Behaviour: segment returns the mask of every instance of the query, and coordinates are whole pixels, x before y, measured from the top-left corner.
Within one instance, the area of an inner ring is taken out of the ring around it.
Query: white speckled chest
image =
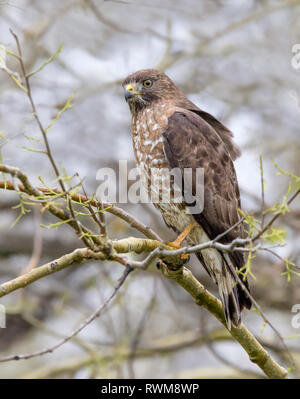
[[[158,105],[146,108],[138,112],[137,116],[133,116],[132,121],[132,137],[133,145],[137,166],[140,170],[141,178],[148,194],[155,207],[160,210],[167,224],[181,232],[193,219],[184,204],[172,201],[171,186],[169,183],[170,175],[164,172],[169,170],[169,164],[164,152],[164,140],[163,133],[167,126],[169,117],[173,112],[164,104],[158,104]]]
[[[137,115],[132,117],[132,137],[135,156],[138,167],[141,169],[141,173],[145,172],[150,168],[159,168],[168,167],[168,163],[163,150],[163,132],[167,126],[168,120],[168,115],[163,112],[164,108],[161,107],[160,111],[154,107],[146,108],[140,111]]]

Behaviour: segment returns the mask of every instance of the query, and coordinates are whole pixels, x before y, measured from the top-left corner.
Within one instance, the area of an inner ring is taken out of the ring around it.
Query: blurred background
[[[58,0],[47,1],[27,0],[0,1],[0,44],[10,50],[17,51],[9,29],[13,29],[20,38],[27,71],[37,68],[63,44],[63,49],[56,59],[31,79],[33,96],[41,119],[46,126],[74,91],[73,107],[64,113],[47,134],[57,164],[70,175],[79,174],[89,195],[97,190],[96,171],[103,166],[117,168],[119,160],[126,160],[135,165],[131,146],[129,109],[123,97],[121,82],[128,74],[142,68],[157,68],[165,71],[194,103],[219,119],[232,130],[242,150],[242,157],[235,162],[244,209],[259,217],[261,209],[261,191],[259,155],[263,156],[266,208],[281,201],[288,188],[288,177],[277,174],[272,159],[283,169],[299,176],[300,76],[300,69],[292,61],[294,44],[300,43],[300,1],[251,0],[247,1],[149,0]],[[32,359],[0,364],[0,378],[66,378],[150,378],[189,377],[202,378],[261,377],[259,369],[251,363],[241,347],[230,339],[223,328],[184,291],[153,268],[145,272],[135,273],[126,282],[118,299],[104,314],[77,337],[53,353]],[[68,334],[110,294],[123,269],[119,264],[90,262],[80,267],[72,267],[43,279],[2,299],[7,311],[7,327],[0,329],[0,356],[28,353],[50,346]],[[39,226],[57,222],[50,216],[32,209],[11,229],[11,225],[20,212],[11,208],[19,203],[17,194],[0,190],[0,282],[5,282],[21,274],[30,261],[35,243],[39,242],[38,266],[82,246],[72,229],[64,225],[56,229],[44,229]],[[55,186],[55,178],[45,154],[27,151],[24,147],[42,149],[43,145],[26,96],[4,72],[0,71],[0,147],[3,162],[20,168],[36,184],[41,185],[38,175],[50,186]],[[292,328],[292,306],[300,302],[300,278],[293,274],[290,282],[281,274],[286,269],[281,259],[263,254],[254,257],[252,270],[257,280],[250,278],[252,293],[272,323],[287,340],[296,361],[300,365],[300,329]],[[275,250],[282,256],[299,263],[300,200],[294,202],[289,213],[281,217],[276,225],[287,230],[287,245]],[[272,331],[255,312],[244,313],[244,322],[282,364],[289,365],[279,340]],[[122,207],[150,226],[167,241],[175,236],[165,226],[159,213],[149,204],[121,204]],[[141,236],[116,217],[107,216],[108,230],[111,238]],[[193,257],[188,265],[208,289],[216,294],[216,288]],[[15,60],[7,56],[7,65],[14,71],[20,70]],[[299,371],[295,370],[291,376],[300,378]]]

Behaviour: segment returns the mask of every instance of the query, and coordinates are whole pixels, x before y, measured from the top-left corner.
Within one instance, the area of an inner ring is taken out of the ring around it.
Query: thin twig
[[[30,196],[41,198],[42,196],[42,191],[32,185],[29,180],[27,176],[18,168],[8,165],[0,164],[0,170],[1,172],[10,174],[13,177],[17,177],[21,181],[22,185],[15,185],[14,182],[8,181],[0,181],[0,188],[17,191],[24,192]],[[77,227],[74,220],[70,216],[66,211],[60,208],[45,200],[42,204],[43,204],[45,209],[49,210],[53,215],[60,219],[64,221],[74,229],[77,231]],[[97,245],[101,245],[101,241],[89,230],[86,227],[82,226],[83,232],[89,235],[93,235],[93,238]]]
[[[150,239],[156,240],[162,242],[162,238],[148,226],[144,224],[135,217],[122,209],[112,204],[108,203],[102,203],[103,208],[109,213],[121,219],[126,222],[129,226],[138,231]],[[36,191],[34,194],[32,190],[29,191],[27,186],[21,185],[15,186],[12,181],[7,180],[3,181],[0,181],[0,189],[6,189],[8,190],[25,192],[36,197],[40,197],[42,193],[51,195],[51,191],[56,193],[61,196],[64,196],[64,192],[62,192],[58,189],[50,189],[43,187],[35,187]],[[77,202],[84,205],[88,202],[94,207],[98,208],[99,202],[95,199],[91,199],[83,195],[76,193],[69,193],[69,195],[73,201]],[[13,170],[17,170],[20,172],[20,176],[23,176],[27,183],[29,181],[27,176],[17,168],[12,167],[7,165],[0,164],[0,171],[5,173],[9,173],[13,175]],[[17,174],[17,176],[23,184],[23,182]],[[30,187],[32,189],[34,188],[31,184]],[[67,214],[65,219],[68,219]],[[50,205],[49,210],[52,209]]]
[[[23,59],[21,47],[17,34],[11,29],[10,31],[16,42],[22,74],[25,81],[25,85],[27,90],[27,96],[31,105],[33,115],[36,121],[43,138],[46,150],[46,153],[49,159],[62,191],[66,192],[65,185],[61,177],[57,166],[51,151],[50,145],[47,136],[46,130],[43,126],[38,114],[33,98],[31,90],[30,81],[30,76],[26,72],[25,65]],[[92,248],[94,244],[90,237],[88,238],[84,235],[81,227],[75,215],[70,197],[66,194],[66,199],[68,206],[70,212],[78,235],[80,239],[84,242],[87,247]]]
[[[95,223],[99,226],[100,234],[101,235],[104,237],[108,236],[107,235],[105,219],[105,216],[103,210],[103,206],[101,202],[99,200],[99,207],[97,207],[98,213],[96,214],[93,209],[91,203],[88,201],[86,204]],[[88,198],[87,194],[82,182],[81,183],[81,187],[86,198]]]
[[[155,290],[154,293],[151,298],[147,306],[144,311],[142,316],[139,322],[135,333],[130,343],[130,352],[128,358],[129,379],[130,378],[135,378],[134,373],[133,363],[135,358],[137,349],[143,333],[146,326],[146,324],[149,320],[149,316],[154,306],[156,299]]]
[[[87,318],[74,330],[73,330],[71,334],[64,338],[54,345],[50,347],[34,352],[26,354],[15,355],[9,356],[2,358],[0,358],[0,362],[5,362],[15,360],[29,359],[35,357],[41,356],[53,352],[60,347],[69,341],[78,334],[97,318],[101,316],[106,309],[110,303],[116,296],[118,292],[126,280],[128,276],[133,270],[128,264],[114,289],[112,293],[101,306],[100,306]]]
[[[264,227],[265,215],[264,211],[265,209],[265,187],[264,183],[263,166],[263,162],[261,154],[260,157],[260,169],[261,187],[261,225],[261,229],[265,228]]]
[[[266,224],[264,228],[257,233],[257,235],[252,238],[252,241],[255,241],[259,239],[273,224],[281,215],[282,214],[278,213],[272,217],[270,221]],[[287,202],[287,205],[290,205],[298,195],[300,193],[300,189],[298,189],[290,198]]]

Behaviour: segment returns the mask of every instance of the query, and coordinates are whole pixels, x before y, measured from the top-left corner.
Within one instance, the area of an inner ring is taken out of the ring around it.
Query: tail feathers
[[[240,303],[239,292],[237,284],[234,278],[230,272],[227,268],[224,261],[222,269],[222,273],[216,274],[216,278],[220,296],[223,306],[227,327],[230,331],[232,326],[237,327],[241,324],[241,313],[242,307]]]
[[[196,253],[197,257],[213,280],[217,284],[224,311],[227,327],[230,331],[232,326],[237,327],[241,324],[241,313],[244,308],[250,309],[252,304],[250,299],[241,286],[236,280],[227,263],[228,261],[233,267],[233,262],[230,256],[225,256],[228,254],[222,254],[222,266],[220,263],[220,269],[213,271],[205,262],[204,258],[201,253]],[[239,266],[243,265],[243,257],[234,260]],[[245,280],[243,282],[248,291],[249,289],[248,282]]]
[[[251,309],[252,305],[252,303],[250,299],[243,289],[239,284],[238,287],[238,293],[239,301],[241,309],[242,311],[245,307],[247,309]],[[243,282],[249,293],[250,290],[249,287],[247,280],[243,281]]]

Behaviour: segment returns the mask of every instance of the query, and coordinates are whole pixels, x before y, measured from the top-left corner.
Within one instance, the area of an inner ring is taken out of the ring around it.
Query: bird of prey
[[[195,178],[184,183],[184,168],[194,171],[198,168],[204,168],[204,205],[200,212],[190,212],[192,204],[183,196],[181,202],[175,201],[170,183],[170,202],[157,201],[153,204],[160,210],[166,225],[179,234],[173,245],[178,249],[185,238],[194,246],[221,236],[220,243],[228,243],[238,237],[245,237],[244,225],[239,223],[240,194],[233,162],[240,154],[239,147],[232,141],[233,133],[210,114],[202,110],[190,101],[165,73],[152,69],[138,70],[126,78],[122,85],[125,91],[125,98],[130,108],[132,119],[132,140],[136,161],[149,195],[162,190],[160,182],[152,176],[154,170],[178,168],[182,173],[182,193],[188,188],[195,194]],[[243,253],[237,251],[226,253],[210,248],[196,254],[201,263],[218,287],[228,329],[232,326],[238,327],[241,322],[241,311],[245,308],[251,309],[251,302],[232,271],[243,268],[245,261]],[[244,280],[244,284],[248,289],[248,283]]]

